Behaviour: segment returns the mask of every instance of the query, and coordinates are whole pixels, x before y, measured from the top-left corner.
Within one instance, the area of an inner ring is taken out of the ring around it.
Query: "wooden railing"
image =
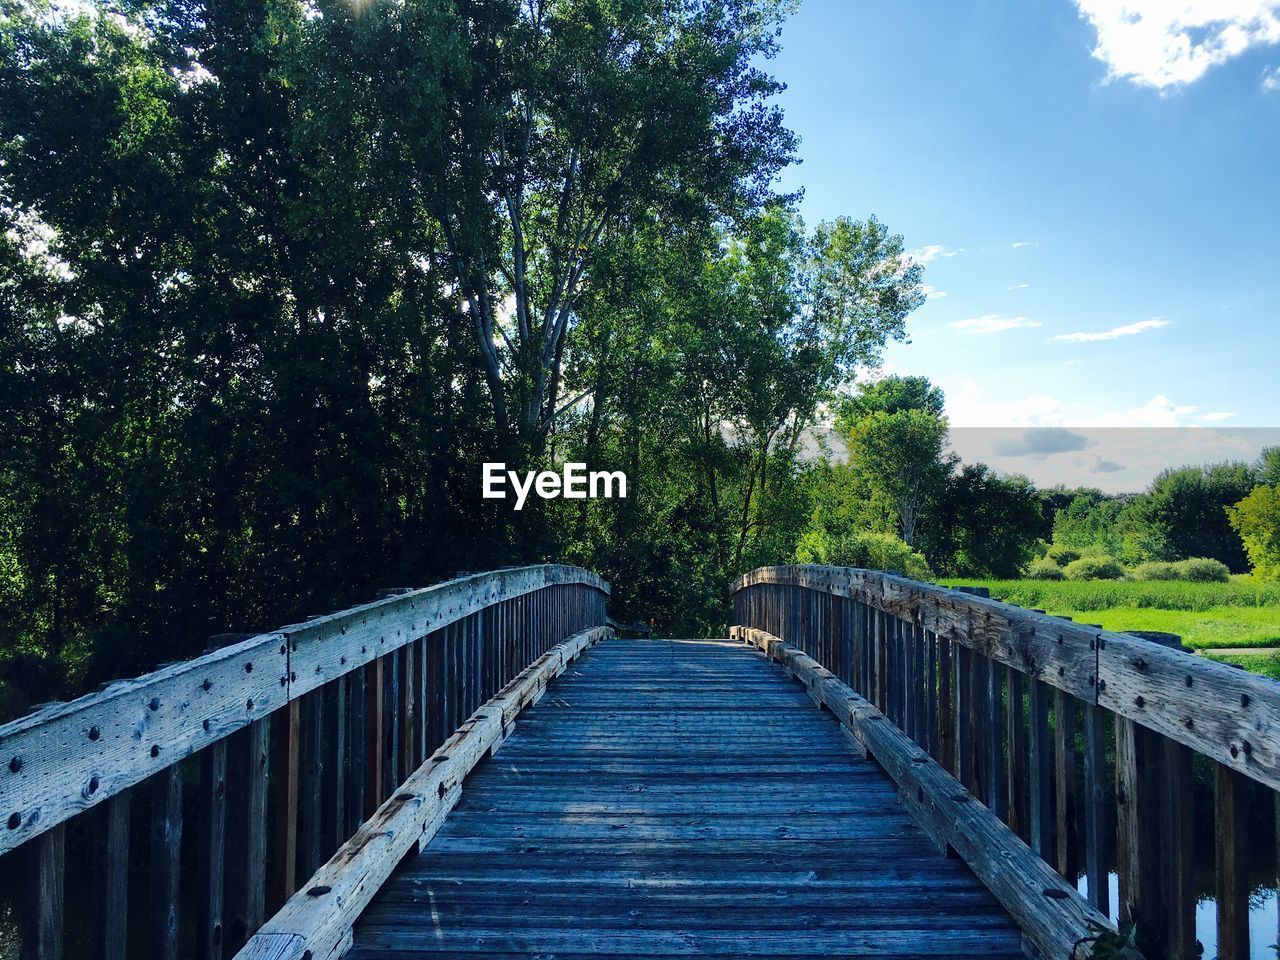
[[[1020,920],[1040,926],[1042,952],[1088,954],[1086,939],[1108,914],[1111,837],[1119,891],[1119,925],[1132,924],[1139,948],[1150,958],[1197,958],[1193,765],[1212,768],[1218,959],[1245,960],[1250,957],[1247,808],[1280,789],[1280,683],[1141,639],[886,573],[846,568],[795,566],[757,569],[733,585],[735,633],[804,668],[811,683],[849,694],[828,694],[826,703],[890,755],[876,757],[898,781],[905,802],[936,836],[963,856]],[[1062,885],[1045,884],[1043,902],[1002,873],[1036,871],[1019,857],[1029,849],[1066,879]],[[919,755],[904,763],[898,743],[866,720],[883,714]],[[1007,831],[960,812],[966,797],[977,797]],[[944,780],[925,781],[933,765],[964,786],[963,794],[948,798]],[[1070,902],[1082,873],[1088,910]]]
[[[55,704],[0,728],[0,869],[20,877],[23,955],[48,960],[75,953],[111,960],[135,955],[160,960],[230,958],[341,845],[345,851],[368,818],[384,817],[416,772],[443,796],[454,795],[468,765],[437,750],[444,744],[491,744],[500,739],[513,711],[536,696],[550,670],[534,670],[571,637],[573,653],[603,634],[608,584],[584,570],[560,566],[533,566],[467,576],[428,588],[400,591],[379,601],[250,638],[64,704]],[[494,724],[478,723],[477,708],[498,701]],[[144,877],[149,888],[141,906],[129,882]]]

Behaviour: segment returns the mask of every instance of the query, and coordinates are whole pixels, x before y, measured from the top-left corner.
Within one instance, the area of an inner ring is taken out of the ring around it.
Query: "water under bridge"
[[[428,957],[980,957],[1197,956],[1193,765],[1212,765],[1218,957],[1234,960],[1250,956],[1247,795],[1280,787],[1280,688],[1271,681],[1158,644],[892,574],[828,566],[761,568],[735,583],[729,636],[710,640],[619,639],[607,615],[608,583],[577,567],[537,566],[467,576],[259,635],[221,638],[211,652],[0,726],[0,853],[21,890],[21,952],[31,958],[310,960]],[[1136,947],[1113,936],[1118,924],[1136,931]]]

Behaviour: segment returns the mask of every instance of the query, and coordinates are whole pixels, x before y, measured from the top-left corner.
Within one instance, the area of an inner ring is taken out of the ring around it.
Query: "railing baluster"
[[[1105,858],[1106,854],[1104,842],[1107,830],[1105,786],[1106,780],[1103,711],[1091,704],[1084,704],[1083,716],[1084,769],[1085,777],[1084,790],[1085,870],[1088,900],[1105,915],[1109,909],[1109,881]]]
[[[1250,957],[1249,916],[1249,884],[1246,876],[1248,831],[1247,804],[1248,782],[1241,774],[1218,763],[1215,767],[1216,795],[1215,813],[1216,879],[1218,960],[1246,960]]]
[[[1029,837],[1027,803],[1028,775],[1027,753],[1028,731],[1024,713],[1024,674],[1010,667],[1004,669],[1006,685],[1005,696],[1005,712],[1008,748],[1007,783],[1008,825],[1025,841]]]
[[[198,814],[199,855],[197,879],[199,885],[196,954],[199,960],[219,960],[223,955],[224,927],[224,871],[226,838],[228,749],[226,739],[215,742],[201,752],[201,775]]]
[[[23,916],[23,934],[24,960],[60,960],[63,956],[63,930],[65,889],[66,833],[65,824],[59,824],[30,842],[25,853],[28,858],[27,875],[30,879],[23,892],[29,902]]]
[[[125,960],[127,945],[127,913],[129,870],[131,790],[126,790],[112,797],[100,807],[95,825],[94,880],[94,934],[93,955],[96,960]]]
[[[1028,694],[1029,730],[1029,813],[1030,847],[1043,859],[1048,860],[1052,854],[1054,825],[1052,806],[1053,789],[1052,766],[1052,750],[1049,725],[1049,687],[1038,679],[1031,679]]]
[[[177,960],[179,953],[179,900],[181,836],[183,827],[182,812],[182,780],[180,764],[175,763],[153,776],[151,788],[151,831],[150,888],[151,960]]]

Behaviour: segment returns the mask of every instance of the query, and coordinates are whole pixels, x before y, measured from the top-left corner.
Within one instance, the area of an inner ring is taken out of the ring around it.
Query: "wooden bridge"
[[[815,567],[762,568],[734,584],[734,624],[720,640],[617,640],[605,614],[609,585],[576,567],[540,566],[469,576],[247,639],[0,727],[0,850],[19,891],[24,956],[225,960],[429,957],[992,957],[1196,957],[1196,870],[1216,877],[1218,957],[1233,960],[1250,956],[1247,810],[1280,787],[1280,685],[1137,638],[876,571]],[[1213,771],[1214,863],[1194,863],[1195,770]],[[1135,925],[1136,946],[1115,943],[1115,924]]]

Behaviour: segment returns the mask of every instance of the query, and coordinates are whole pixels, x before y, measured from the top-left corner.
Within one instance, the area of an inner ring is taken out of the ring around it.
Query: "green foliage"
[[[932,579],[932,574],[924,557],[893,534],[867,532],[843,535],[829,540],[816,531],[809,531],[802,537],[796,551],[795,562],[864,568],[899,573],[909,578],[927,581]]]
[[[968,581],[988,588],[993,596],[1026,607],[1057,612],[1079,612],[1102,611],[1119,608],[1165,610],[1203,613],[1220,607],[1265,608],[1280,608],[1280,585],[1233,577],[1229,583],[1147,582],[1112,580],[1050,582],[1035,580],[1008,580]]]
[[[1179,579],[1191,582],[1224,583],[1228,582],[1230,578],[1230,571],[1225,563],[1211,558],[1196,557],[1181,561],[1174,565]]]
[[[1151,559],[1175,561],[1195,557],[1211,558],[1226,564],[1232,572],[1244,572],[1247,568],[1246,556],[1240,540],[1232,528],[1225,511],[1250,493],[1256,482],[1256,471],[1247,464],[1228,463],[1201,467],[1189,467],[1161,472],[1135,506]]]
[[[1027,578],[1035,580],[1060,581],[1065,579],[1065,574],[1062,568],[1058,564],[1047,558],[1043,558],[1032,561],[1027,570]]]
[[[865,478],[873,496],[891,505],[896,512],[900,536],[908,545],[914,542],[917,526],[930,499],[936,497],[946,480],[950,464],[944,460],[947,431],[946,421],[928,411],[909,409],[894,412],[876,411],[852,424],[848,439],[850,462]]]
[[[1040,499],[1030,481],[1022,476],[999,476],[983,464],[966,465],[948,477],[936,499],[927,531],[930,554],[938,565],[952,575],[992,577],[1016,577],[1034,555],[1042,520]]]
[[[1134,579],[1142,581],[1172,581],[1186,579],[1178,568],[1177,564],[1165,561],[1149,561],[1137,565],[1129,570],[1129,575]]]
[[[890,375],[863,385],[855,395],[841,397],[835,407],[833,421],[837,431],[847,436],[858,421],[874,413],[898,413],[915,409],[942,418],[945,407],[945,397],[941,389],[934,386],[926,377]]]
[[[1257,487],[1227,511],[1230,523],[1242,540],[1255,576],[1263,580],[1280,581],[1280,484],[1270,486],[1262,485]],[[1272,447],[1271,453],[1280,452]]]
[[[1045,558],[1060,566],[1064,566],[1082,558],[1082,550],[1078,548],[1059,543],[1053,543],[1045,553]]]
[[[1124,572],[1120,564],[1111,557],[1104,555],[1097,556],[1084,556],[1068,564],[1063,571],[1066,579],[1075,581],[1094,580],[1112,580],[1121,578]]]

